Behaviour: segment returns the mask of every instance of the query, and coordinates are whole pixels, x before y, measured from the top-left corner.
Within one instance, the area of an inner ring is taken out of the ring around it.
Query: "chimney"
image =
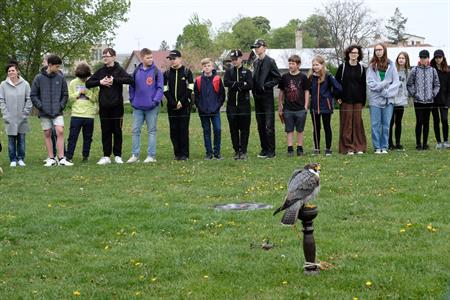
[[[299,27],[297,27],[295,35],[295,49],[298,50],[302,50],[303,46],[303,40],[302,29]]]

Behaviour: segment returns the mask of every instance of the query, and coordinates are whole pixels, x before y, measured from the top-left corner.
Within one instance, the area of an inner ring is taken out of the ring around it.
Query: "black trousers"
[[[414,104],[416,119],[415,133],[416,137],[416,146],[427,146],[428,142],[429,128],[430,115],[433,103],[424,104],[415,102]],[[423,137],[423,143],[421,143],[421,137]]]
[[[247,149],[250,129],[251,119],[251,109],[249,105],[243,106],[227,106],[227,117],[229,124],[230,132],[232,143],[233,148],[236,153],[247,153]]]
[[[260,140],[261,150],[265,155],[275,154],[275,126],[274,99],[273,90],[269,93],[261,94],[254,94],[255,106],[255,111],[258,130]]]
[[[76,145],[80,131],[82,131],[83,137],[83,146],[82,153],[83,157],[89,157],[90,150],[91,146],[94,127],[94,119],[92,118],[75,117],[71,117],[70,126],[70,130],[68,140],[68,144],[66,154],[67,159],[72,159],[75,151]]]
[[[393,112],[390,124],[389,137],[389,146],[391,146],[400,145],[402,126],[402,120],[404,112],[404,107],[402,106],[394,106],[393,111]],[[393,142],[393,128],[395,124],[395,145]]]
[[[449,129],[448,120],[448,107],[434,104],[432,111],[433,121],[435,136],[437,142],[440,143],[442,142],[440,134],[440,123],[442,123],[442,127],[443,139],[444,142],[448,142],[448,133]]]
[[[168,114],[170,130],[170,136],[173,147],[175,158],[180,158],[182,157],[189,158],[189,131],[190,111],[190,107],[186,107],[179,110],[168,109]]]
[[[112,153],[116,156],[122,156],[122,131],[124,108],[122,104],[121,106],[104,108],[106,107],[100,107],[99,113],[101,125],[102,137],[102,143],[104,156],[109,157]]]
[[[320,143],[321,133],[320,135],[321,127],[321,123],[320,119],[322,119],[323,127],[324,127],[325,137],[326,149],[331,149],[332,140],[331,119],[332,114],[331,113],[321,114],[311,113],[311,117],[313,126],[313,136],[315,149],[320,149]]]

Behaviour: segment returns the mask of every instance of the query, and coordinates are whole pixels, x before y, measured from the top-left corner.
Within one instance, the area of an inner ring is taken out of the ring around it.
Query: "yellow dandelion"
[[[408,227],[412,227],[413,224],[411,223],[407,223],[406,226]]]
[[[48,208],[52,208],[52,204],[49,203],[48,206]]]
[[[428,223],[427,229],[430,231],[434,230],[433,229],[433,227],[431,223],[429,225]]]
[[[210,277],[208,275],[204,275],[203,278],[208,279]]]
[[[144,280],[145,276],[144,275],[140,275],[139,278],[139,280]]]
[[[154,277],[150,280],[153,282],[155,282],[157,279],[157,277]]]
[[[400,229],[400,233],[403,233],[407,230],[404,229]]]
[[[353,297],[353,300],[358,300],[358,297]]]
[[[131,234],[131,236],[134,236],[132,237],[136,236],[137,232],[136,234],[136,231],[133,231]]]
[[[432,228],[432,232],[436,232],[438,230],[436,228]]]
[[[136,261],[135,266],[142,266],[142,263],[141,262],[137,262]]]
[[[109,245],[107,245],[103,248],[106,250],[108,250],[110,248]]]
[[[74,291],[73,294],[75,296],[79,297],[81,295],[79,291],[77,290],[78,291]]]
[[[283,281],[282,283],[283,285],[287,285],[288,283],[288,281]]]
[[[167,206],[169,206],[169,203],[166,202],[164,205]]]
[[[369,288],[373,287],[372,286],[372,282],[370,281],[366,281],[366,286]]]
[[[140,296],[142,293],[139,291],[138,290],[135,294],[136,296]]]

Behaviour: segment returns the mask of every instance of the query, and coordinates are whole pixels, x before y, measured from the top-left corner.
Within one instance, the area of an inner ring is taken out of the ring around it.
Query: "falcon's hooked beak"
[[[318,173],[320,173],[321,169],[321,168],[320,164],[317,164],[314,168],[314,170]]]

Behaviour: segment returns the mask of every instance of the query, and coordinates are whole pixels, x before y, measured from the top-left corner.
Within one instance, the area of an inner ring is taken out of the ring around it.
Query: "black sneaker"
[[[239,152],[235,152],[233,157],[235,161],[236,160],[242,159],[241,158],[241,153]]]
[[[294,151],[292,150],[289,151],[288,149],[287,154],[288,157],[293,157],[294,155]]]
[[[421,151],[422,150],[422,146],[419,144],[420,145],[416,145],[416,150]]]
[[[396,150],[399,151],[405,151],[404,147],[400,144],[397,144],[395,147]]]
[[[297,146],[297,156],[303,156],[304,154],[302,146]]]
[[[88,162],[88,157],[83,157],[82,160],[82,162]]]
[[[223,157],[219,154],[215,154],[214,157],[214,159],[219,160],[223,160]]]
[[[312,155],[316,155],[320,154],[320,149],[313,149]]]
[[[422,150],[429,150],[429,146],[426,144],[425,143],[422,147]]]
[[[275,158],[276,154],[275,156],[275,153],[269,153],[266,155],[266,159],[270,159]]]
[[[240,155],[240,159],[243,160],[247,160],[248,156],[247,157],[247,153],[241,153]]]
[[[212,160],[213,159],[213,155],[211,154],[206,154],[205,156],[205,160]]]
[[[325,149],[325,156],[331,156],[332,154],[332,150],[330,149]]]
[[[261,151],[257,156],[259,158],[267,158],[267,153],[265,151]]]

